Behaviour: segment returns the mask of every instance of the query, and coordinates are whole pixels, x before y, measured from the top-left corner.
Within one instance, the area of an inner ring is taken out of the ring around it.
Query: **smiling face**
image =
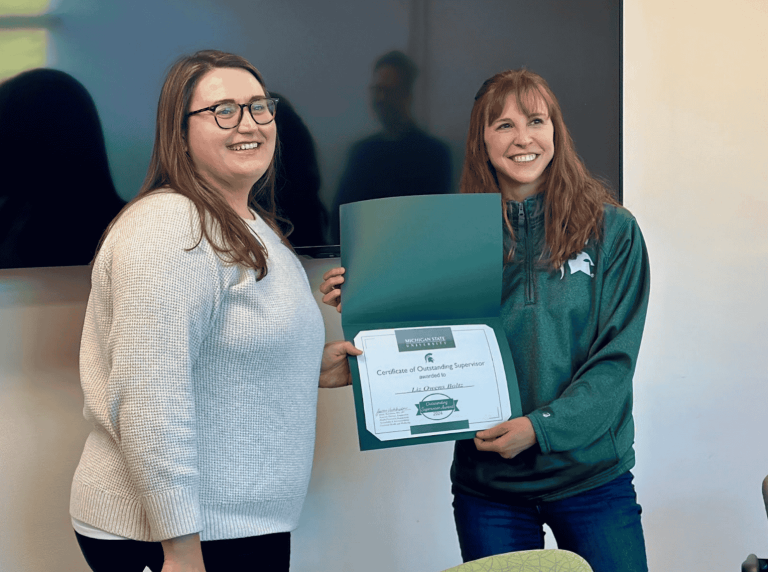
[[[514,94],[509,94],[506,99],[501,115],[484,128],[484,141],[488,157],[494,168],[504,200],[521,200],[536,193],[544,179],[544,172],[554,156],[554,128],[545,103],[541,97],[531,98],[530,102],[526,102],[529,114],[519,108]]]
[[[276,125],[274,121],[266,125],[257,125],[245,108],[238,128],[222,129],[217,125],[212,112],[208,111],[188,117],[187,149],[197,172],[210,184],[222,191],[241,195],[248,192],[267,170],[273,158],[276,139]],[[201,77],[193,93],[188,112],[231,101],[244,105],[255,99],[266,95],[263,87],[253,74],[243,68],[215,68]]]

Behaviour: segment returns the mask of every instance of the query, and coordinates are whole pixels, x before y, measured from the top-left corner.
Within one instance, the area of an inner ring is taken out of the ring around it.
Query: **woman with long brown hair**
[[[252,569],[289,570],[290,532],[296,527],[308,485],[314,445],[317,387],[339,387],[350,383],[345,355],[361,353],[348,342],[324,343],[324,326],[304,271],[275,220],[276,99],[270,97],[259,71],[242,57],[216,51],[205,51],[180,59],[169,71],[159,100],[155,143],[148,175],[141,190],[108,227],[93,263],[92,288],[85,319],[80,360],[85,416],[93,425],[73,480],[70,510],[78,542],[93,572],[116,571],[191,572]]]
[[[504,71],[487,80],[476,95],[470,121],[461,193],[502,193],[505,246],[501,315],[514,360],[524,415],[477,433],[474,440],[457,441],[451,473],[455,518],[463,559],[468,561],[494,554],[545,547],[543,525],[550,525],[559,547],[582,555],[596,572],[647,571],[643,531],[630,469],[634,466],[632,402],[632,380],[645,321],[649,292],[649,264],[643,239],[635,218],[617,203],[603,184],[590,174],[577,155],[555,95],[541,76],[525,69]],[[339,305],[343,268],[327,272],[321,288],[327,304]]]

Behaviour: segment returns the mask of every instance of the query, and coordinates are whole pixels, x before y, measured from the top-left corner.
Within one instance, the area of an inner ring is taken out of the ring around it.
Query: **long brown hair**
[[[460,193],[484,193],[500,191],[495,169],[491,163],[484,142],[484,130],[501,115],[508,97],[514,95],[519,109],[527,116],[540,100],[545,103],[554,128],[554,157],[545,170],[541,191],[544,196],[545,233],[549,262],[555,270],[569,258],[581,251],[589,238],[599,239],[603,216],[603,203],[619,205],[604,184],[590,173],[576,153],[573,141],[563,120],[562,111],[555,95],[542,77],[526,69],[504,71],[485,81],[477,93],[471,114],[464,166],[461,178]],[[502,209],[505,225],[512,238],[512,246],[504,260],[509,262],[514,256],[514,232],[505,209]]]
[[[261,73],[243,57],[215,50],[205,50],[179,59],[170,69],[163,86],[158,105],[154,145],[146,178],[137,196],[126,205],[105,231],[99,244],[99,248],[116,221],[131,205],[159,189],[168,188],[186,197],[194,203],[201,220],[201,235],[194,248],[205,238],[222,260],[252,268],[257,272],[257,281],[267,275],[267,251],[221,194],[213,188],[196,172],[191,158],[185,151],[187,138],[189,105],[198,82],[209,71],[220,68],[241,68],[252,74],[268,94]],[[278,141],[275,146],[275,154],[266,172],[251,188],[248,199],[249,205],[277,234],[290,249],[289,244],[276,222],[275,203],[275,167],[279,146]],[[221,240],[214,239],[211,232],[214,227]]]

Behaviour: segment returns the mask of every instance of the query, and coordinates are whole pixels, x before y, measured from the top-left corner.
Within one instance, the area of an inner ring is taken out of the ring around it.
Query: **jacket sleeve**
[[[149,521],[152,540],[156,541],[201,531],[203,524],[199,502],[199,476],[197,452],[193,367],[203,341],[207,336],[220,293],[220,281],[215,256],[205,239],[190,252],[200,233],[190,221],[192,209],[178,196],[140,200],[138,213],[130,213],[112,232],[116,234],[111,250],[111,296],[113,313],[105,348],[109,365],[106,393],[111,426]]]
[[[631,414],[633,377],[645,322],[650,286],[650,272],[646,247],[640,230],[634,218],[628,217],[620,221],[624,224],[610,244],[603,244],[604,262],[596,271],[603,272],[603,281],[596,310],[596,331],[585,362],[578,368],[570,383],[560,396],[548,405],[531,412],[528,416],[533,425],[542,453],[569,451],[587,446],[615,427],[618,420]]]

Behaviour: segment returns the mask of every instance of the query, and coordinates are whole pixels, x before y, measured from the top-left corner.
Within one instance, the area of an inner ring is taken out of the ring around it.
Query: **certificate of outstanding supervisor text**
[[[367,430],[382,441],[487,429],[509,419],[511,412],[507,381],[497,340],[492,328],[482,324],[360,331],[353,341],[365,353],[357,358],[359,370]]]

